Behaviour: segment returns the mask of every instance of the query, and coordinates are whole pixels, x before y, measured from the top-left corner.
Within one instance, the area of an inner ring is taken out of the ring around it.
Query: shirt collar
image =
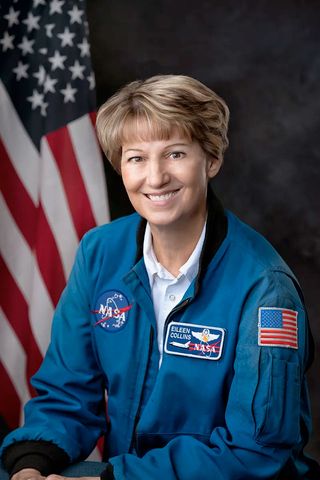
[[[155,255],[152,243],[152,237],[149,223],[147,223],[144,236],[143,247],[143,255],[145,264],[149,279],[150,285],[152,287],[154,281],[154,277],[156,274],[160,278],[173,281],[171,280],[179,279],[182,275],[186,276],[190,283],[194,279],[198,272],[199,266],[199,261],[205,237],[206,227],[206,223],[205,223],[198,241],[192,253],[187,261],[179,268],[179,276],[175,277],[162,266],[158,261]]]

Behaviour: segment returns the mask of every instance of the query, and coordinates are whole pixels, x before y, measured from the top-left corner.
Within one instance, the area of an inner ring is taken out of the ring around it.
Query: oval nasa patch
[[[94,313],[96,318],[96,322],[93,326],[99,326],[108,332],[117,332],[124,328],[128,320],[129,311],[133,306],[129,304],[128,300],[124,294],[118,291],[111,290],[103,293],[97,300],[95,310],[91,313]]]

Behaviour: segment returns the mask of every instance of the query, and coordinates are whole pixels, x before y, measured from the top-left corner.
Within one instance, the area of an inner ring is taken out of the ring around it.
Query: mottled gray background
[[[148,0],[88,0],[88,13],[94,69],[96,74],[98,105],[126,82],[160,73],[180,73],[194,76],[215,90],[226,100],[231,110],[230,145],[222,172],[213,184],[225,205],[268,238],[291,266],[303,286],[316,345],[316,360],[309,374],[314,421],[314,433],[308,450],[320,460],[320,388],[319,369],[320,261],[319,174],[320,146],[319,140],[320,108],[320,1],[307,1],[272,0],[267,1],[195,0],[159,0],[155,2]],[[119,178],[107,164],[108,186],[113,218],[131,211]]]

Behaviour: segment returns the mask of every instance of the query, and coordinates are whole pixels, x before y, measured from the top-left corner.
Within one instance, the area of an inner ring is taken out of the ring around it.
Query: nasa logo
[[[128,320],[128,312],[132,307],[123,293],[111,290],[103,293],[98,299],[96,303],[96,309],[92,312],[96,318],[96,322],[93,326],[98,326],[98,325],[108,332],[114,332],[119,331],[124,328]]]
[[[219,327],[215,327],[192,324],[176,322],[171,322],[167,331],[165,345],[165,352],[170,354],[212,360],[217,360],[221,358],[225,334],[225,330]]]

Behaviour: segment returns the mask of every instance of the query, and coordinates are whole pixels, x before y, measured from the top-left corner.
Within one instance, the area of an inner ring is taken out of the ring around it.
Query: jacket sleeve
[[[150,450],[141,458],[128,454],[110,458],[113,467],[116,480],[139,479],[193,480],[200,477],[216,480],[269,480],[275,478],[289,459],[293,449],[300,449],[305,440],[302,436],[309,428],[309,408],[304,375],[308,357],[307,321],[305,311],[292,279],[283,272],[274,272],[263,277],[251,290],[243,306],[234,363],[231,367],[234,373],[225,411],[225,423],[212,431],[209,447],[191,436],[182,435],[171,440],[162,448]],[[298,311],[298,349],[293,348],[262,346],[258,346],[258,310],[263,306],[290,309]]]
[[[68,284],[61,297],[54,316],[52,327],[51,342],[43,362],[39,370],[33,378],[32,383],[38,393],[37,397],[30,400],[25,406],[25,422],[24,426],[12,432],[6,437],[2,446],[2,451],[15,442],[22,442],[30,440],[51,442],[66,452],[71,462],[79,458],[86,458],[95,446],[97,440],[106,428],[106,415],[104,395],[104,381],[93,347],[90,324],[90,308],[89,293],[91,285],[85,262],[83,241],[78,250],[76,260]]]

